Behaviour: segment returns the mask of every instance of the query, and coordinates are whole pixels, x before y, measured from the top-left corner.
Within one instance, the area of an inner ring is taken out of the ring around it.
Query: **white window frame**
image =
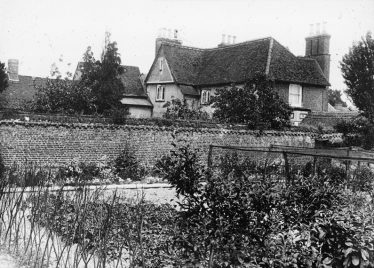
[[[302,86],[298,84],[290,84],[289,87],[289,105],[293,107],[302,107],[302,95],[303,89],[302,91]],[[295,101],[295,97],[297,97],[297,101]]]
[[[308,114],[309,113],[300,113],[299,117],[300,119],[304,119]]]
[[[201,104],[207,105],[208,103],[209,105],[210,99],[210,91],[208,90],[202,90],[201,93]]]
[[[164,101],[165,99],[165,86],[161,85],[157,85],[156,90],[156,101]]]

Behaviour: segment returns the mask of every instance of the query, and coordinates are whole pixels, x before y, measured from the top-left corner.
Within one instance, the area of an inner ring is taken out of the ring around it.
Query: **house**
[[[0,94],[0,106],[2,109],[23,110],[27,110],[28,105],[31,103],[36,93],[35,85],[42,85],[46,83],[47,79],[38,77],[26,76],[18,74],[19,65],[19,61],[15,59],[8,59],[8,66],[9,86],[5,91]],[[121,102],[129,107],[130,117],[143,118],[152,117],[152,104],[149,100],[143,85],[141,78],[142,78],[138,67],[132,66],[124,66],[124,72],[121,76],[121,80],[124,86],[123,98]],[[73,79],[76,81],[80,79],[81,73],[82,63],[78,63]]]
[[[147,118],[152,117],[153,106],[149,99],[144,87],[142,79],[142,75],[138,67],[134,66],[127,66],[123,65],[124,71],[120,78],[124,87],[123,97],[120,101],[129,108],[130,117],[135,118]],[[79,62],[73,77],[74,81],[80,80],[83,66],[83,62]]]
[[[0,108],[5,109],[19,110],[23,110],[27,109],[33,98],[36,93],[35,85],[41,86],[47,82],[45,78],[31,76],[19,75],[19,61],[16,59],[8,59],[8,66],[7,70],[9,79],[8,82],[9,85],[7,89],[0,94]]]
[[[153,106],[153,116],[160,117],[166,112],[164,104],[174,98],[178,98],[186,101],[190,107],[195,109],[200,108],[212,114],[213,110],[209,101],[210,97],[215,94],[217,88],[226,87],[234,83],[238,86],[242,86],[248,81],[252,79],[256,73],[262,73],[273,83],[273,87],[279,94],[294,110],[290,121],[297,126],[310,111],[327,111],[328,104],[327,96],[330,62],[329,45],[330,35],[324,33],[315,33],[306,38],[306,50],[305,57],[297,57],[272,37],[264,38],[235,44],[235,37],[228,36],[227,39],[223,34],[222,43],[218,47],[206,49],[184,46],[177,36],[177,31],[172,37],[161,34],[156,40],[156,55],[145,81],[146,89]]]

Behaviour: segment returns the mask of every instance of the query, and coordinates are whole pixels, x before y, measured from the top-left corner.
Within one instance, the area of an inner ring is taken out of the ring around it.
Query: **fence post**
[[[288,160],[287,153],[283,151],[283,155],[285,162],[285,174],[287,181],[288,185],[290,182],[290,178],[289,165]]]
[[[313,175],[314,177],[317,173],[317,156],[314,156],[313,159]]]
[[[211,170],[212,160],[212,153],[213,145],[209,145],[208,158],[207,162],[208,161],[207,165],[208,163],[208,168],[209,172]]]

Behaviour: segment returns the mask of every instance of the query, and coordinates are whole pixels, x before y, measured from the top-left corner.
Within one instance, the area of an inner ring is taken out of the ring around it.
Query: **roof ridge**
[[[163,43],[161,44],[171,46],[194,50],[201,51],[205,51],[210,50],[208,51],[215,50],[221,50],[240,46],[245,45],[250,43],[263,41],[269,39],[269,40],[273,40],[274,38],[270,36],[268,37],[261,38],[250,40],[244,41],[239,43],[231,44],[224,46],[220,47],[206,48],[200,48],[196,47],[188,46],[177,44],[167,42]]]
[[[270,68],[270,64],[272,55],[272,52],[274,40],[275,39],[271,38],[269,44],[269,48],[267,60],[266,65],[265,71],[265,75],[268,76]]]

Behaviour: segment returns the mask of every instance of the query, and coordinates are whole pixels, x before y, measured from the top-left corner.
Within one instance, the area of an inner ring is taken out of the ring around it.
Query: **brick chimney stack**
[[[329,81],[330,67],[330,50],[329,52],[330,44],[330,40],[331,36],[326,32],[326,22],[323,22],[322,27],[322,32],[320,26],[322,25],[318,22],[315,26],[311,24],[310,35],[305,38],[306,42],[306,47],[305,56],[316,59],[322,70],[328,82]],[[315,28],[315,33],[314,31]]]
[[[19,60],[17,59],[9,59],[8,62],[8,68],[7,73],[8,71],[9,80],[14,81],[19,81],[18,72],[19,74]]]
[[[159,31],[158,35],[155,42],[155,55],[157,55],[159,49],[163,43],[169,43],[177,45],[182,45],[182,41],[179,39],[178,38],[178,30],[175,29],[175,30],[163,28],[162,27]]]

